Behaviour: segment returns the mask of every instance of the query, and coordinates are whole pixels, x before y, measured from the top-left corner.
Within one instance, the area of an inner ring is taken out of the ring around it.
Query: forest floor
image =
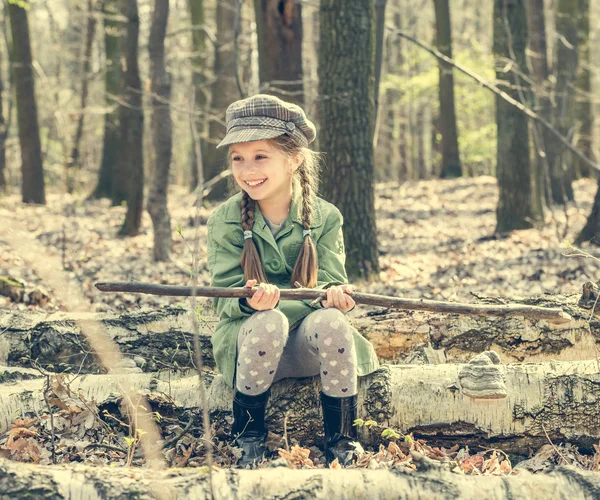
[[[578,293],[584,281],[600,278],[600,261],[571,256],[563,240],[574,241],[590,213],[597,185],[594,180],[584,179],[574,183],[576,205],[555,208],[543,227],[519,231],[494,237],[495,213],[498,195],[495,178],[490,177],[409,182],[402,185],[388,183],[376,185],[376,215],[381,272],[379,281],[357,284],[357,291],[397,296],[468,302],[476,295],[526,297],[545,293]],[[174,234],[172,260],[167,263],[152,262],[152,229],[149,215],[144,211],[140,235],[132,238],[116,237],[126,212],[124,207],[111,207],[108,200],[82,201],[67,195],[49,194],[47,206],[28,206],[21,203],[18,195],[0,197],[0,220],[11,220],[35,237],[45,251],[54,253],[62,259],[64,269],[70,278],[79,282],[95,311],[120,311],[182,303],[182,298],[144,295],[101,293],[92,286],[96,281],[139,281],[175,285],[189,284],[194,236],[193,220],[195,213],[193,197],[179,187],[170,191],[169,206]],[[33,269],[16,254],[6,236],[0,233],[0,274],[27,283],[28,287],[43,286]],[[206,221],[216,204],[199,210],[199,285],[209,285],[210,278],[206,264]],[[49,301],[40,307],[49,310],[61,309],[49,290]],[[8,306],[10,299],[0,296],[0,307]],[[592,247],[586,250],[600,257],[600,251]],[[358,305],[353,314],[360,314],[362,308]],[[16,307],[27,308],[28,304],[20,304]]]
[[[565,209],[558,207],[540,227],[494,237],[496,207],[498,195],[495,178],[489,177],[475,178],[410,182],[400,185],[388,183],[376,185],[376,214],[381,271],[379,281],[356,285],[358,291],[388,295],[453,301],[472,302],[474,296],[527,297],[545,293],[579,293],[584,281],[597,279],[600,274],[600,261],[572,256],[564,241],[574,241],[590,213],[597,186],[596,180],[583,179],[574,183],[576,202]],[[95,289],[93,283],[100,281],[138,281],[177,285],[189,284],[194,236],[194,197],[175,186],[170,193],[169,206],[175,238],[172,259],[168,264],[152,262],[152,229],[149,215],[144,212],[140,236],[130,238],[116,237],[126,212],[124,207],[111,207],[107,200],[85,201],[66,195],[49,194],[47,206],[24,206],[17,194],[0,197],[0,219],[27,230],[39,244],[40,260],[45,252],[57,255],[70,279],[79,282],[92,310],[121,312],[186,303],[182,298],[129,294],[106,294]],[[417,451],[437,460],[448,459],[464,473],[501,475],[514,473],[511,462],[499,452],[488,450],[477,453],[455,447],[447,450],[429,447],[425,441],[408,438],[362,454],[361,467],[379,468],[399,464],[412,469],[410,451]],[[105,423],[94,421],[85,405],[63,403],[53,419],[62,425],[64,445],[60,461],[84,461],[88,463],[125,463],[133,458],[120,451],[100,448],[92,452],[76,443],[84,436],[100,435]],[[0,308],[23,309],[64,310],[66,306],[55,299],[52,289],[38,277],[35,268],[24,261],[11,246],[10,233],[0,230],[0,275],[24,282],[26,290],[43,291],[18,304],[0,294]],[[46,418],[18,420],[9,432],[0,438],[0,455],[40,463],[50,463],[49,449],[50,429]],[[583,456],[567,443],[542,447],[528,465],[529,470],[543,470],[553,463],[574,463],[585,469],[599,470],[600,447],[595,456]],[[189,436],[173,445],[170,462],[174,465],[201,465],[204,459],[194,453],[194,439]],[[198,284],[208,286],[210,279],[206,264],[206,221],[216,204],[199,209],[200,266]],[[297,447],[279,454],[292,467],[318,467],[319,451]],[[230,465],[236,453],[221,442],[222,467]],[[166,421],[160,426],[169,436],[183,431],[177,422]],[[364,315],[371,307],[358,305],[351,315]],[[600,256],[595,246],[585,250]]]

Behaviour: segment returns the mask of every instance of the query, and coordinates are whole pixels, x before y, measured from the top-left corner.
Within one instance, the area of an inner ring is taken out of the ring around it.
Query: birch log
[[[561,325],[519,317],[471,317],[454,314],[441,314],[383,309],[369,310],[358,306],[349,317],[354,326],[374,345],[380,360],[386,362],[420,364],[434,364],[448,362],[466,362],[475,354],[488,350],[497,352],[502,362],[544,362],[552,360],[580,360],[595,357],[596,343],[600,337],[600,324],[596,318],[588,321],[589,312],[577,306],[578,296],[553,296],[523,301],[542,306],[560,306],[574,319]],[[129,360],[132,371],[156,371],[163,368],[192,366],[190,351],[193,344],[193,329],[189,312],[183,309],[171,307],[162,309],[127,313],[120,315],[112,313],[47,313],[31,311],[0,312],[0,362],[13,366],[28,366],[29,359],[36,359],[41,366],[54,365],[54,370],[67,369],[83,373],[97,373],[102,371],[74,320],[87,318],[99,321]],[[201,326],[200,339],[204,359],[208,366],[214,367],[210,337],[218,321],[216,317],[207,315]]]
[[[210,492],[207,470],[192,468],[162,471],[134,468],[94,467],[77,464],[62,466],[38,466],[11,462],[0,458],[0,491],[10,499],[40,498],[65,499],[79,498],[94,499],[157,498],[166,500],[187,498],[225,500],[252,500],[256,498],[293,498],[330,499],[383,498],[406,499],[425,498],[433,500],[461,499],[466,500],[479,500],[558,498],[600,498],[600,473],[581,470],[571,466],[560,466],[545,474],[532,474],[524,471],[517,475],[505,477],[481,476],[466,476],[452,473],[440,467],[432,467],[410,472],[403,469],[375,470],[358,469],[350,470],[313,469],[295,470],[278,467],[253,470],[214,470],[212,476],[214,497]]]
[[[413,432],[416,437],[426,437],[429,443],[450,446],[455,443],[469,444],[472,450],[479,444],[501,448],[506,451],[526,455],[530,449],[536,450],[551,438],[554,442],[568,441],[588,449],[600,439],[600,407],[598,400],[600,385],[600,370],[596,361],[495,365],[505,393],[496,398],[484,389],[474,393],[471,385],[465,384],[465,369],[473,369],[471,364],[384,366],[374,374],[360,379],[358,416],[406,433]],[[320,381],[316,378],[283,380],[274,385],[267,412],[270,431],[283,433],[283,419],[287,417],[288,435],[303,445],[321,444],[322,422],[319,411]],[[174,398],[176,410],[197,409],[200,405],[197,376],[171,376],[167,374],[129,373],[124,375],[124,383],[145,393],[162,393]],[[10,422],[31,412],[44,412],[45,405],[42,394],[44,379],[17,380],[13,374],[13,382],[0,384],[0,432],[5,431]],[[206,381],[210,386],[211,414],[218,427],[229,433],[232,392],[224,383],[221,376],[208,373]],[[76,377],[70,386],[100,404],[113,396],[119,389],[108,375],[84,375]],[[366,444],[377,444],[381,431],[362,429],[361,440]],[[6,372],[20,371],[31,377],[35,375],[33,370],[6,368]]]

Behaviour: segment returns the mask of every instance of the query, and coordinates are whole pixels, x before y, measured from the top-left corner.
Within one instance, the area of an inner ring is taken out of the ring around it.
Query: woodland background
[[[55,371],[104,372],[85,348],[68,355],[64,342],[82,343],[75,321],[47,315],[60,310],[124,315],[103,320],[107,329],[121,323],[116,338],[139,388],[149,386],[148,371],[156,374],[186,405],[171,407],[159,398],[151,401],[167,418],[160,424],[170,465],[201,465],[205,463],[196,379],[184,371],[193,368],[190,327],[171,326],[177,345],[158,346],[137,337],[165,338],[160,321],[174,321],[189,302],[179,297],[101,293],[92,285],[99,281],[139,281],[178,285],[211,282],[206,265],[206,221],[214,208],[231,194],[223,159],[214,148],[224,134],[224,111],[233,100],[262,91],[301,103],[318,127],[316,150],[326,153],[319,193],[343,212],[348,275],[361,291],[394,296],[495,304],[510,301],[566,307],[577,321],[557,329],[535,321],[468,320],[358,306],[352,314],[385,362],[423,367],[421,379],[433,384],[436,376],[486,349],[495,349],[511,371],[523,360],[549,364],[599,359],[595,342],[600,325],[575,307],[584,280],[597,281],[600,202],[598,184],[600,57],[600,0],[421,0],[46,0],[6,0],[1,3],[0,82],[0,361],[15,378],[30,384],[41,405],[36,418],[18,420],[0,439],[0,451],[8,449],[10,458],[32,462],[144,463],[134,451],[140,437],[117,427],[108,447],[98,452],[94,444],[106,438],[106,421],[97,408],[117,413],[105,378],[87,379],[99,408],[86,406]],[[511,458],[452,446],[436,450],[410,438],[375,455],[364,455],[363,463],[397,464],[416,450],[434,458],[452,457],[464,473],[510,475],[516,455],[527,456],[519,436],[503,436],[512,423],[513,407],[495,431],[509,442]],[[586,457],[564,439],[571,416],[559,412],[531,435],[537,446],[553,438],[533,465],[540,471],[550,462],[599,469],[600,450],[587,442]],[[314,421],[299,410],[289,432],[307,439],[319,432],[305,426]],[[586,417],[580,436],[597,438],[596,413],[568,402]],[[476,75],[477,81],[437,59],[414,40],[445,54]],[[0,407],[23,408],[13,390],[0,384]],[[219,439],[226,435],[225,402],[211,414]],[[448,422],[445,431],[475,447],[472,431]],[[567,367],[586,383],[595,383],[596,367]],[[219,443],[218,465],[230,466],[235,452]],[[43,403],[50,397],[60,427],[49,426]],[[426,403],[400,403],[417,422]],[[417,386],[398,393],[429,398],[431,393]],[[310,388],[301,383],[287,392],[309,398]],[[511,105],[487,88],[491,83],[515,101]],[[304,468],[306,459],[298,449],[289,462]],[[199,335],[208,346],[210,320]],[[285,406],[285,386],[274,405]],[[213,381],[209,348],[207,381]],[[554,130],[531,117],[531,110]],[[160,317],[148,327],[143,318]]]

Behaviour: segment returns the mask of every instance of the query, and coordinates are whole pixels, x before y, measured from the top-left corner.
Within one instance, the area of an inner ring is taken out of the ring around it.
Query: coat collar
[[[226,203],[226,207],[223,217],[225,222],[237,223],[241,224],[241,201],[243,192],[240,192],[230,198]],[[290,217],[292,221],[302,225],[302,192],[299,183],[294,183],[292,198],[290,209]],[[311,228],[319,227],[322,223],[322,212],[320,200],[317,196],[313,196],[312,215]],[[266,224],[258,203],[256,203],[255,216],[255,223],[264,228]]]

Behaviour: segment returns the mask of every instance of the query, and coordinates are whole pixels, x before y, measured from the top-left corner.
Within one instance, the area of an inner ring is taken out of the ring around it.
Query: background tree
[[[256,23],[256,29],[258,40],[258,52],[260,91],[303,106],[304,102],[302,56],[303,27],[302,22],[302,4],[294,0],[254,0]]]
[[[214,75],[215,79],[211,89],[209,137],[203,161],[204,179],[211,179],[220,173],[224,166],[225,160],[226,147],[217,151],[216,146],[225,135],[225,113],[228,105],[241,97],[237,84],[238,69],[233,48],[234,44],[236,18],[239,14],[238,9],[238,0],[220,0],[216,6],[216,16],[217,30],[214,60]],[[226,178],[218,182],[207,196],[208,200],[220,200],[226,197],[228,193],[228,186]]]
[[[67,192],[73,193],[73,179],[74,171],[79,167],[80,157],[80,145],[83,133],[83,129],[85,114],[85,110],[89,92],[89,88],[91,57],[92,47],[95,35],[96,20],[95,13],[95,0],[87,0],[87,18],[85,42],[83,47],[80,104],[80,111],[78,116],[76,130],[72,142],[71,152],[67,162]]]
[[[498,133],[497,148],[497,175],[499,191],[496,232],[505,232],[517,229],[531,228],[533,218],[528,125],[526,116],[504,100],[496,96],[496,116]],[[527,40],[527,32],[524,0],[494,0],[494,43],[493,48],[496,58],[496,79],[505,83],[503,90],[516,100],[523,101],[522,97],[526,91],[524,80],[518,76],[518,72],[526,73],[525,51]]]
[[[32,63],[32,56],[29,27],[27,12],[28,4],[23,1],[18,2],[9,2],[8,11],[10,20],[13,46],[12,61],[14,72],[15,90],[21,152],[22,194],[23,203],[32,203],[45,204],[45,191],[37,108]]]
[[[453,66],[441,60],[437,62],[439,67],[439,90],[440,112],[439,121],[442,138],[442,155],[441,178],[459,177],[462,175],[458,143],[458,136],[456,124],[456,116],[454,100],[454,89]],[[449,0],[434,0],[436,27],[436,42],[438,50],[445,55],[452,59],[452,42]]]
[[[149,44],[150,61],[151,65],[152,119],[152,134],[154,150],[153,173],[149,190],[147,208],[152,220],[154,232],[154,260],[159,261],[165,261],[169,259],[172,243],[170,218],[167,205],[167,199],[169,180],[169,175],[172,153],[172,136],[170,110],[171,85],[170,76],[165,67],[165,56],[164,43],[169,13],[169,0],[155,0]]]
[[[555,75],[556,79],[554,125],[563,136],[572,136],[573,131],[572,114],[569,108],[573,105],[572,92],[572,86],[576,79],[578,62],[577,58],[578,36],[577,31],[579,19],[579,1],[563,0],[558,0],[556,11],[556,27],[557,35],[555,55]],[[561,204],[574,199],[572,184],[573,173],[570,167],[571,155],[561,146],[556,154],[552,154],[553,161],[550,165],[550,173],[552,198],[555,203]]]
[[[356,0],[349,4],[343,0],[320,0],[320,48],[318,61],[320,102],[319,106],[320,146],[327,154],[327,167],[323,170],[321,194],[338,207],[344,216],[346,228],[345,234],[346,264],[349,279],[377,277],[379,271],[377,237],[374,208],[374,165],[373,140],[375,113],[375,61],[374,4],[369,0]]]
[[[529,60],[536,89],[533,93],[533,104],[538,113],[548,122],[552,122],[552,103],[551,98],[552,86],[549,80],[549,73],[548,54],[544,8],[544,0],[528,0],[527,5],[528,38],[529,48]],[[546,189],[547,180],[549,175],[549,165],[555,162],[554,157],[557,153],[556,141],[549,130],[545,127],[534,123],[534,143],[536,155],[536,161],[534,177],[535,181],[536,199],[540,201],[537,209],[541,214],[544,210],[547,202],[551,203],[550,191]]]
[[[138,61],[139,18],[137,0],[120,0],[123,14],[126,20],[126,31],[125,36],[121,38],[123,63],[125,67],[122,78],[121,93],[122,104],[119,109],[120,138],[117,157],[115,193],[121,192],[127,204],[127,213],[119,234],[127,236],[134,236],[138,234],[141,222],[143,207],[144,174],[143,159],[143,116],[141,86]]]
[[[124,200],[115,198],[114,187],[119,139],[119,109],[115,97],[119,96],[121,75],[119,41],[124,32],[123,23],[118,21],[119,9],[117,0],[102,0],[102,6],[104,41],[104,104],[106,108],[104,115],[103,146],[97,185],[90,198],[110,198],[115,205]]]

